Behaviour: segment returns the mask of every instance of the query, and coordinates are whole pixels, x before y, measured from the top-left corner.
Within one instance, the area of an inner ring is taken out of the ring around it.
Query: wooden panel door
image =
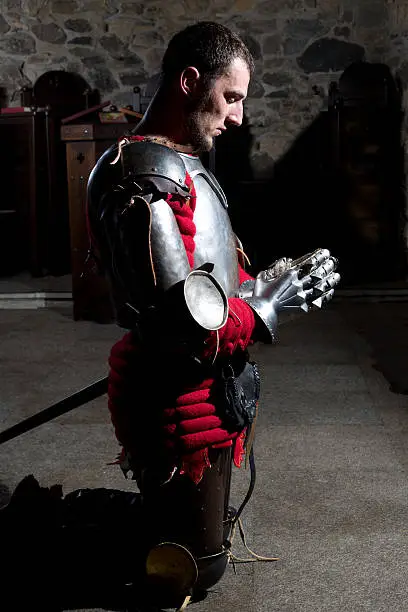
[[[67,143],[67,166],[70,222],[72,284],[74,319],[84,319],[102,322],[108,322],[112,320],[113,316],[107,281],[99,272],[95,263],[89,256],[90,241],[87,230],[86,213],[86,199],[88,178],[97,160],[103,152],[112,143],[105,141],[73,141]]]

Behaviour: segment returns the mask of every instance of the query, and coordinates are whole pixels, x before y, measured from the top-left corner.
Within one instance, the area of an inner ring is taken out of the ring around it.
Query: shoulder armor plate
[[[155,177],[169,180],[174,183],[177,187],[188,191],[185,181],[186,177],[186,168],[182,160],[176,151],[168,147],[155,142],[143,141],[132,141],[122,146],[121,153],[121,159],[124,177],[131,175],[133,178],[142,177]]]

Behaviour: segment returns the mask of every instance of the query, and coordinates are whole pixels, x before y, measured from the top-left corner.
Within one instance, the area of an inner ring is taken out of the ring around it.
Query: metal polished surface
[[[203,328],[209,330],[216,330],[221,328],[226,322],[228,314],[228,305],[227,298],[221,286],[212,275],[202,270],[194,270],[187,276],[184,287],[184,295],[187,307],[191,315],[198,324]]]
[[[166,291],[171,287],[180,281],[185,279],[191,270],[182,238],[173,212],[164,200],[159,200],[150,204],[152,216],[151,229],[151,245],[153,265],[156,275],[157,285],[161,290]]]
[[[264,323],[273,342],[275,339],[275,332],[278,321],[278,314],[285,311],[293,311],[300,310],[307,312],[313,306],[321,308],[323,304],[331,299],[334,292],[333,288],[340,282],[340,275],[335,272],[338,262],[327,249],[318,249],[314,253],[308,254],[295,261],[290,261],[290,266],[287,270],[276,276],[275,271],[276,264],[258,274],[253,285],[253,293],[249,297],[245,295],[242,299],[248,303]]]
[[[121,161],[124,176],[133,176],[137,182],[137,177],[146,176],[154,176],[168,179],[180,187],[185,188],[185,171],[184,166],[178,154],[173,150],[166,146],[157,143],[137,141],[122,147],[121,154]]]
[[[185,180],[187,171],[194,182],[197,198],[194,220],[196,231],[195,237],[194,270],[208,263],[213,264],[212,274],[227,297],[236,295],[239,285],[237,243],[229,219],[225,195],[213,175],[205,169],[199,158],[175,151],[157,143],[137,141],[110,148],[101,158],[92,174],[88,188],[90,221],[111,280],[117,313],[131,309],[131,316],[128,322],[121,316],[121,325],[125,327],[134,326],[138,311],[146,307],[146,300],[154,299],[150,269],[154,271],[156,289],[163,293],[186,278],[191,271],[184,244],[174,213],[163,199],[154,200],[156,194],[168,190],[183,197],[186,192]],[[218,328],[218,311],[222,308],[209,310],[214,298],[212,291],[206,301],[206,328]],[[121,303],[128,304],[126,308],[119,307]]]
[[[196,228],[194,264],[196,268],[209,261],[215,265],[212,273],[221,285],[229,297],[235,295],[239,287],[238,262],[235,237],[226,208],[226,199],[221,188],[212,175],[204,167],[199,158],[185,154],[179,153],[189,173],[193,179],[197,195],[197,201],[194,219]]]

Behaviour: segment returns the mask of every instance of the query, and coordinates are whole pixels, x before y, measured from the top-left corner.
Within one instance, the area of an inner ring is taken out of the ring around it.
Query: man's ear
[[[194,67],[191,66],[184,69],[181,75],[180,80],[180,85],[183,93],[189,97],[193,97],[196,93],[200,82],[200,74],[198,70]]]

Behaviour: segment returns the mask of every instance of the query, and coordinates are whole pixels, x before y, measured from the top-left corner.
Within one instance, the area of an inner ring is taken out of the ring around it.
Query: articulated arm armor
[[[238,295],[251,306],[258,316],[263,325],[264,331],[263,338],[265,342],[270,342],[275,340],[278,323],[278,316],[280,312],[301,310],[307,312],[311,306],[321,308],[323,304],[332,298],[334,290],[340,279],[340,275],[335,271],[337,267],[337,261],[326,248],[317,250],[294,261],[284,258],[260,273],[254,281],[246,281],[241,285]]]
[[[162,324],[169,328],[180,322],[178,333],[188,337],[199,330],[216,330],[224,325],[227,317],[227,298],[223,289],[211,273],[212,267],[204,263],[198,270],[192,271],[174,214],[166,201],[169,194],[180,196],[188,202],[190,191],[186,183],[186,169],[182,160],[176,152],[163,145],[147,142],[126,143],[110,148],[101,158],[91,174],[88,189],[88,211],[91,229],[96,239],[102,260],[110,279],[119,325],[129,328],[141,328],[153,313],[159,311]]]

